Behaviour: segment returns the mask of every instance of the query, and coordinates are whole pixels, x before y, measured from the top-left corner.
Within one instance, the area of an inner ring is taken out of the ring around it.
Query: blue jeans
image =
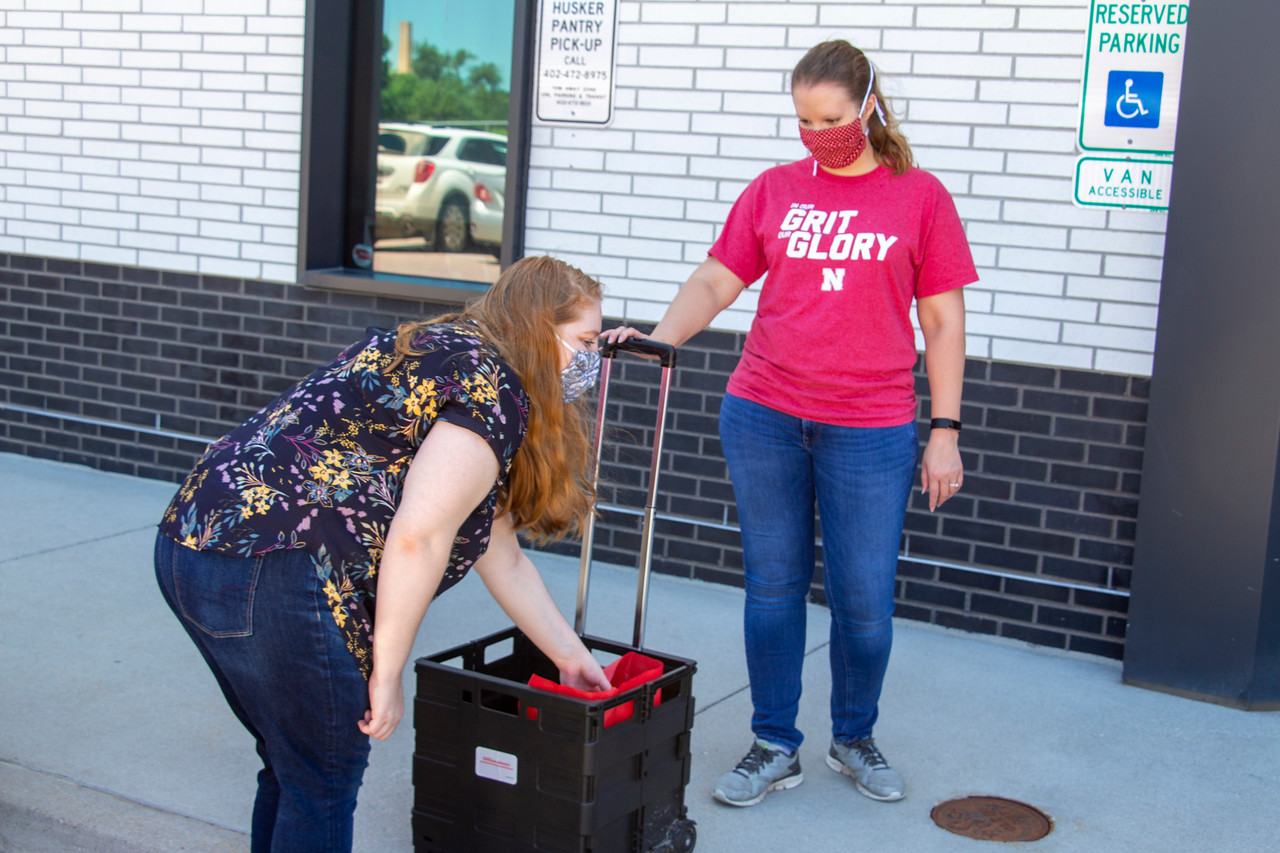
[[[918,439],[914,423],[884,428],[840,427],[801,419],[732,395],[725,395],[720,414],[720,434],[735,493],[744,553],[746,600],[744,619],[745,643],[753,706],[752,731],[760,738],[795,750],[804,738],[796,726],[806,634],[806,601],[815,570],[815,504],[821,521],[825,589],[831,613],[830,646],[832,735],[842,743],[870,735],[878,715],[878,702],[891,648],[895,574],[905,513],[918,455]]]
[[[310,555],[302,550],[276,550],[250,559],[190,549],[161,534],[156,540],[156,574],[163,595],[211,669],[232,711],[255,739],[263,763],[252,816],[252,852],[327,853],[351,850],[356,799],[369,754],[369,739],[356,726],[367,708],[367,685],[332,616]]]

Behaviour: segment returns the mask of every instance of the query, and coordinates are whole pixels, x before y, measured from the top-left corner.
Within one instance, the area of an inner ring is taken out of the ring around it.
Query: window
[[[303,183],[299,262],[300,281],[313,286],[459,301],[485,288],[507,264],[520,257],[527,178],[533,1],[529,0],[470,0],[466,3],[437,0],[310,0],[308,6],[303,128]]]
[[[506,141],[474,138],[468,138],[463,140],[459,148],[459,159],[466,161],[489,165],[493,165],[505,168],[506,158]]]

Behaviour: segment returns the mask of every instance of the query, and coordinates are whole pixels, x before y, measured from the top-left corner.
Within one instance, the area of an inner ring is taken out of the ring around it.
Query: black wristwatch
[[[941,428],[954,430],[960,432],[962,428],[962,424],[960,420],[947,418],[933,418],[930,422],[930,426],[931,430]]]

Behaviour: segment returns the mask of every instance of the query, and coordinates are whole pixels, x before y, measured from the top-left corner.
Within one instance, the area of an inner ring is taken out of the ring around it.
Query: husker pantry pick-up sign
[[[536,118],[543,122],[604,125],[611,121],[614,88],[617,8],[617,0],[542,0],[539,7],[539,48],[536,75]]]

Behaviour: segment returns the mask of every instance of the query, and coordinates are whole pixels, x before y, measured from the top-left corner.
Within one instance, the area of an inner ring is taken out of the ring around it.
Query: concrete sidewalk
[[[733,765],[749,745],[750,705],[741,642],[742,590],[658,576],[652,583],[646,645],[698,661],[692,775],[685,799],[698,830],[697,851],[791,850],[976,851],[992,844],[961,838],[935,827],[928,814],[939,801],[971,794],[994,794],[1032,803],[1053,817],[1054,831],[1033,848],[1046,851],[1276,850],[1280,842],[1280,713],[1249,713],[1124,686],[1118,664],[899,621],[876,734],[879,746],[908,779],[908,799],[887,805],[864,798],[822,762],[827,742],[826,610],[812,606],[801,726],[810,736],[801,750],[807,781],[748,810],[721,806],[708,795],[715,777]],[[175,486],[0,453],[0,581],[6,591],[0,698],[0,851],[246,851],[257,764],[251,740],[227,709],[210,674],[156,590],[151,562],[154,527]],[[375,744],[356,816],[356,849],[362,853],[410,850],[412,722],[409,716],[390,741]],[[508,624],[479,581],[468,579],[433,605],[419,637],[416,654],[426,654],[483,636]],[[593,575],[588,632],[628,640],[634,604],[635,570],[602,565]],[[534,554],[554,596],[571,615],[576,588],[577,560]]]

